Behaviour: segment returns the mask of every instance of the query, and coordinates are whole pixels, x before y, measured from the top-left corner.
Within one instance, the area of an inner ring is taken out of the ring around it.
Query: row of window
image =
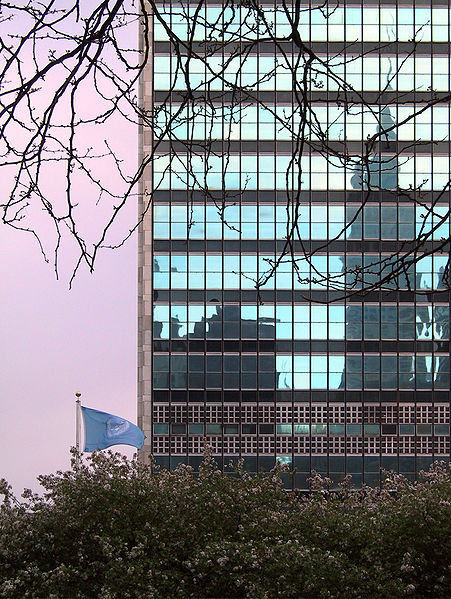
[[[406,6],[389,7],[341,6],[335,4],[329,10],[326,4],[316,8],[306,3],[301,9],[301,16],[298,30],[303,41],[375,41],[386,42],[395,40],[402,41],[409,41],[414,38],[420,41],[446,42],[449,38],[449,22],[450,12],[448,7]],[[165,2],[157,7],[171,31],[181,39],[187,39],[188,34],[194,34],[194,40],[201,41],[212,39],[234,41],[243,36],[249,40],[256,39],[257,34],[263,37],[269,33],[261,21],[256,22],[254,11],[241,7],[213,6],[206,6],[199,13],[197,5],[182,7],[175,3]],[[288,37],[291,32],[287,14],[291,14],[291,7],[271,6],[261,5],[270,30],[279,37]],[[169,39],[165,28],[158,19],[154,19],[154,40],[165,41]],[[196,9],[196,23],[192,20]]]
[[[186,304],[159,304],[154,306],[153,339],[210,338],[240,339],[245,338],[286,339],[397,339],[437,340],[449,338],[449,305],[418,304],[386,305],[361,304],[304,305],[230,305],[218,306]]]
[[[450,236],[449,206],[435,206],[430,211],[425,207],[378,205],[373,204],[361,205],[301,205],[296,213],[292,206],[265,204],[228,205],[224,208],[210,204],[199,205],[155,204],[153,208],[154,232],[154,239],[284,239],[293,227],[293,218],[297,217],[295,236],[304,239],[411,239],[421,235],[426,236],[430,239],[439,240]]]
[[[233,189],[250,190],[254,189],[267,190],[281,189],[326,190],[343,190],[367,188],[368,172],[362,167],[360,156],[345,158],[341,161],[331,156],[327,158],[317,155],[297,157],[293,159],[291,155],[260,154],[234,155],[228,153],[223,155],[191,155],[177,154],[157,156],[154,160],[154,189],[161,189]],[[405,189],[420,188],[424,191],[443,188],[449,182],[450,164],[450,156],[427,155],[403,156],[399,163],[394,154],[370,159],[370,185],[373,190],[401,188]],[[299,176],[299,162],[301,166],[301,175]]]
[[[152,411],[153,421],[157,423],[178,422],[201,423],[205,422],[230,424],[238,422],[251,422],[284,424],[285,423],[355,423],[376,423],[380,422],[396,424],[448,424],[450,420],[450,403],[440,404],[403,403],[397,404],[376,404],[349,403],[343,404],[330,403],[276,404],[272,403],[246,404],[231,403],[217,404],[184,404],[174,403],[170,405],[154,403]]]
[[[428,470],[433,460],[432,456],[408,456],[402,455],[398,458],[392,455],[374,456],[357,456],[353,455],[343,456],[293,456],[279,455],[253,457],[248,455],[243,456],[244,460],[244,469],[252,473],[268,471],[274,467],[277,461],[281,463],[288,457],[288,463],[297,472],[293,475],[282,474],[282,478],[285,488],[306,490],[310,488],[311,469],[329,476],[333,482],[332,489],[339,489],[338,484],[345,476],[345,466],[347,473],[352,473],[352,483],[358,487],[364,482],[367,486],[376,487],[382,485],[386,476],[380,472],[380,468],[402,472],[408,480],[412,481],[423,478],[419,474],[420,470]],[[203,460],[203,456],[171,455],[160,455],[155,457],[155,463],[160,467],[172,470],[181,464],[188,464],[197,470]],[[224,455],[219,455],[214,458],[220,467],[225,467],[226,471],[230,461],[237,458],[224,451]]]
[[[205,388],[218,389],[271,389],[324,390],[335,390],[339,389],[356,390],[376,390],[381,389],[394,390],[399,389],[449,389],[450,379],[449,373],[442,373],[435,379],[421,372],[415,376],[414,374],[378,373],[372,374],[352,373],[344,377],[342,372],[319,373],[286,375],[287,373],[278,372],[274,373],[243,373],[240,377],[239,373],[225,373],[222,377],[221,373],[192,373],[188,375],[183,372],[156,372],[153,376],[153,388],[158,389],[201,389]]]
[[[307,59],[296,55],[280,55],[224,56],[218,55],[196,58],[191,54],[189,58],[185,57],[158,55],[154,57],[154,82],[155,90],[186,90],[186,75],[188,71],[191,89],[198,91],[208,90],[213,91],[233,90],[238,86],[257,91],[291,91],[295,85],[303,87],[306,74],[308,87],[311,91],[328,89],[334,91],[351,86],[354,90],[368,91],[379,91],[387,86],[393,89],[409,92],[448,91],[450,87],[450,59],[449,55],[413,56],[399,54],[391,56],[381,56],[375,53],[362,56],[349,54],[345,56],[333,57],[321,55],[307,66]]]
[[[296,435],[329,435],[333,436],[356,435],[410,435],[450,435],[450,424],[438,424],[434,425],[428,424],[402,424],[398,425],[394,424],[302,424],[244,424],[192,423],[188,424],[182,423],[154,423],[153,428],[154,435],[166,435],[170,433],[174,435],[219,435],[223,434],[228,435],[253,435],[257,434],[257,425],[259,434]]]
[[[399,455],[400,463],[403,454],[429,456],[429,461],[442,457],[449,458],[450,450],[450,436],[421,436],[417,437],[407,436],[350,436],[346,437],[332,436],[310,436],[304,435],[286,436],[248,436],[242,437],[230,435],[211,435],[206,438],[213,455],[228,457],[231,453],[236,458],[239,454],[246,456],[250,454],[259,458],[270,455],[274,459],[275,454],[280,463],[290,465],[299,456],[305,456],[307,469],[311,466],[308,463],[309,459],[313,460],[320,454],[325,458],[327,471],[327,458],[331,463],[333,458],[340,456],[362,454],[366,457],[373,456],[372,471],[378,472],[386,454]],[[154,436],[152,444],[154,454],[191,455],[201,456],[205,449],[205,438],[200,436]],[[365,458],[365,469],[371,468]],[[248,463],[245,456],[244,467]],[[330,471],[334,469],[330,463]]]
[[[399,389],[448,389],[450,382],[450,355],[401,355],[369,354],[325,355],[303,354],[286,355],[282,354],[270,355],[246,355],[240,356],[229,355],[207,356],[211,359],[206,363],[204,355],[166,354],[155,354],[153,358],[154,375],[153,380],[154,388],[189,388],[298,389]],[[224,371],[221,370],[224,357]],[[207,371],[209,367],[218,369]]]
[[[400,274],[395,281],[391,274],[399,258],[390,254],[344,254],[314,255],[308,260],[302,255],[286,256],[275,267],[277,257],[273,254],[238,254],[172,253],[172,254],[154,254],[154,289],[255,289],[257,281],[263,289],[331,289],[358,288],[378,282],[386,276],[392,277],[390,282],[385,283],[387,288],[439,289],[444,287],[443,277],[449,258],[445,255],[424,256]]]
[[[188,139],[273,140],[290,140],[298,134],[300,123],[300,107],[276,106],[269,104],[257,106],[240,105],[236,106],[212,106],[196,105],[181,109],[179,104],[165,104],[156,106],[156,135],[161,136],[169,126],[169,132],[163,137],[184,140]],[[319,139],[319,133],[324,134],[330,140],[355,140],[359,141],[375,134],[379,127],[390,127],[396,123],[401,123],[418,111],[418,106],[403,106],[384,108],[377,106],[366,107],[362,105],[354,105],[346,111],[337,106],[321,106],[314,104],[309,107],[308,124],[302,134],[312,139]],[[408,123],[397,125],[396,129],[387,133],[388,139],[409,140],[449,140],[450,120],[450,106],[437,105],[415,116]],[[387,139],[383,135],[382,142]]]

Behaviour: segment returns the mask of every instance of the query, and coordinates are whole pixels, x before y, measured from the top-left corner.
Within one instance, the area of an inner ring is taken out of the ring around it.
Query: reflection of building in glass
[[[226,51],[209,58],[216,65],[228,59],[225,77],[214,78],[199,58],[190,58],[190,79],[196,88],[188,106],[182,106],[187,81],[177,75],[177,62],[162,24],[154,22],[153,56],[143,83],[143,103],[156,111],[157,128],[169,128],[143,188],[154,188],[152,214],[143,222],[141,254],[139,405],[141,423],[148,437],[145,451],[153,453],[157,463],[173,467],[182,461],[198,466],[205,437],[221,465],[241,455],[250,471],[271,468],[277,459],[296,468],[293,484],[303,487],[312,468],[338,479],[351,472],[357,483],[377,484],[381,467],[398,470],[411,477],[434,459],[450,458],[449,296],[442,278],[449,255],[432,251],[442,237],[449,237],[449,192],[441,193],[449,178],[450,106],[439,102],[410,122],[401,125],[413,110],[413,102],[449,92],[449,7],[368,5],[336,6],[331,14],[314,8],[303,13],[303,34],[323,58],[331,41],[329,60],[339,68],[348,55],[347,79],[369,104],[337,105],[335,84],[318,71],[311,92],[315,118],[307,132],[313,141],[319,138],[315,122],[320,123],[334,149],[346,140],[352,157],[348,165],[308,146],[300,162],[302,177],[298,232],[312,259],[306,260],[300,242],[295,242],[296,267],[287,256],[257,295],[254,282],[263,279],[283,247],[292,206],[287,207],[286,175],[295,189],[296,173],[290,166],[293,133],[300,124],[292,89],[292,76],[280,66],[281,58],[271,45],[255,45],[245,62],[240,82],[253,96],[236,103],[228,86],[236,70]],[[232,14],[220,4],[209,4],[200,11],[195,32],[196,52],[205,51],[202,23],[221,22],[221,36],[240,21],[243,33],[252,21],[244,4]],[[380,290],[358,291],[389,273],[397,256],[408,249],[410,240],[429,231],[430,236],[421,259]],[[173,31],[184,37],[192,4],[173,1],[159,4]],[[269,21],[285,36],[287,21],[282,8],[264,2]],[[393,53],[392,41],[409,43],[419,28],[418,57]],[[383,133],[367,163],[363,159],[363,141],[376,133]],[[368,42],[368,53],[355,57],[348,42]],[[152,143],[143,131],[143,152]],[[428,143],[413,147],[416,139]],[[427,55],[434,41],[434,56]]]

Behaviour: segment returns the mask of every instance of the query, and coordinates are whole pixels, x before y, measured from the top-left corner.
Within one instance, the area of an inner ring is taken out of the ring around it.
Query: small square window
[[[262,371],[274,371],[275,365],[275,360],[274,355],[260,355],[259,358],[259,370]]]
[[[380,433],[380,425],[378,424],[365,424],[364,427],[364,431],[365,435],[379,435]]]
[[[222,356],[212,355],[208,355],[207,358],[207,371],[210,372],[220,372],[222,368]]]
[[[307,435],[311,434],[310,433],[310,425],[308,424],[295,424],[294,427],[294,434]]]
[[[348,435],[360,435],[362,432],[362,426],[359,424],[350,424],[346,425],[346,431]]]
[[[325,424],[312,424],[311,426],[311,430],[312,434],[322,434],[326,435],[327,433],[327,425]]]
[[[172,424],[171,426],[171,430],[172,434],[186,434],[186,424]]]
[[[417,435],[431,435],[432,433],[432,425],[430,424],[417,424]]]
[[[277,434],[287,435],[291,435],[292,433],[292,425],[290,424],[277,424],[276,426],[276,430]]]
[[[169,426],[168,424],[160,423],[155,423],[153,426],[153,431],[155,435],[164,434],[162,435],[167,435],[169,432]]]
[[[396,435],[397,431],[397,425],[395,424],[382,424],[381,426],[383,435]]]
[[[188,425],[189,433],[189,434],[196,435],[203,435],[204,433],[204,425],[201,423],[192,423]]]
[[[345,425],[343,424],[330,424],[329,427],[329,431],[330,435],[344,435],[345,433]]]
[[[224,368],[225,372],[235,372],[239,371],[240,368],[239,363],[239,358],[238,356],[230,355],[225,355],[224,358]]]
[[[272,424],[260,424],[259,426],[259,430],[260,434],[273,434],[274,432],[274,425]]]
[[[227,424],[229,425],[224,425],[224,433],[227,434],[239,434],[239,425],[237,424]]]
[[[399,428],[400,435],[415,435],[415,425],[413,424],[401,424],[400,423]]]
[[[220,435],[222,431],[222,429],[221,424],[216,424],[210,423],[212,424],[206,424],[206,434],[215,435]]]
[[[242,427],[242,433],[245,434],[256,434],[256,425],[254,424],[243,424]]]
[[[450,425],[448,424],[436,424],[438,425],[434,425],[434,431],[435,435],[449,435],[450,433]]]
[[[246,355],[242,356],[242,368],[243,372],[252,372],[257,370],[257,357],[252,355]]]

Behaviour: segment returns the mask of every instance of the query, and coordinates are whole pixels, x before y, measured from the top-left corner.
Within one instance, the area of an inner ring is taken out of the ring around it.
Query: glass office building
[[[152,454],[157,464],[173,468],[182,462],[198,467],[206,440],[222,468],[241,457],[250,472],[272,469],[277,461],[290,465],[295,474],[286,482],[305,489],[312,469],[330,476],[336,483],[349,472],[356,484],[379,484],[382,468],[398,471],[411,478],[435,460],[450,459],[450,371],[448,266],[450,150],[450,8],[446,2],[303,3],[296,9],[264,0],[258,11],[245,2],[233,4],[170,1],[158,4],[147,34],[152,53],[141,80],[141,100],[149,121],[141,130],[141,155],[155,154],[141,185],[141,207],[145,209],[139,244],[139,423],[147,435],[143,455]],[[298,38],[290,37],[298,10]]]

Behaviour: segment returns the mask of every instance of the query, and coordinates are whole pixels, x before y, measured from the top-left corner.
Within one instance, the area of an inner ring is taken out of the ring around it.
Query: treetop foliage
[[[376,599],[449,597],[451,574],[449,559],[451,552],[451,476],[444,464],[435,464],[415,485],[396,475],[387,475],[386,489],[351,490],[347,481],[335,495],[326,491],[328,481],[315,474],[311,481],[311,492],[307,497],[283,490],[280,469],[251,477],[237,466],[228,473],[220,472],[208,451],[198,474],[184,464],[171,473],[165,470],[152,472],[150,467],[113,453],[95,453],[74,470],[38,477],[45,491],[41,496],[25,490],[21,501],[15,498],[6,482],[2,481],[3,504],[0,513],[0,596],[6,598],[115,598],[270,599],[274,598],[311,599]]]

